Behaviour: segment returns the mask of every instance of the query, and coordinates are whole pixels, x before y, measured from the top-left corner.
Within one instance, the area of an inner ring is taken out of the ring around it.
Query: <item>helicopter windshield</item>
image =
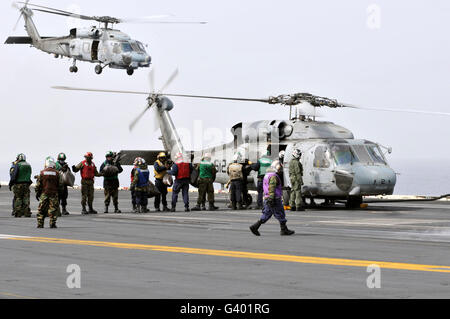
[[[354,154],[350,146],[348,145],[339,144],[335,144],[331,146],[331,152],[335,161],[337,165],[340,165],[351,164],[358,161],[357,157]]]
[[[144,53],[146,52],[144,47],[142,43],[138,41],[133,41],[129,43],[131,44],[131,46],[134,51]]]
[[[122,42],[122,51],[125,52],[132,52],[133,50],[132,45],[131,47],[130,43],[126,42]]]
[[[371,157],[375,163],[385,164],[386,166],[386,161],[384,158],[380,149],[377,145],[367,145],[366,147]]]

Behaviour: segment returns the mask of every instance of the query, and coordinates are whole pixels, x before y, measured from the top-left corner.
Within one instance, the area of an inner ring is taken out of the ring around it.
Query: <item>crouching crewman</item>
[[[37,218],[37,228],[44,228],[44,221],[47,216],[50,218],[50,228],[57,228],[56,224],[59,205],[59,199],[58,195],[61,190],[62,185],[59,172],[55,169],[56,165],[54,159],[50,158],[47,158],[45,164],[45,169],[41,171],[36,183],[36,197],[39,201],[39,204]]]
[[[274,215],[276,219],[280,222],[282,236],[286,236],[293,235],[295,232],[288,229],[286,225],[287,222],[282,197],[283,191],[280,176],[282,172],[282,167],[279,161],[274,161],[269,169],[268,169],[263,181],[263,189],[264,199],[263,214],[259,221],[250,227],[251,232],[257,236],[261,236],[258,230],[262,224],[264,224]]]

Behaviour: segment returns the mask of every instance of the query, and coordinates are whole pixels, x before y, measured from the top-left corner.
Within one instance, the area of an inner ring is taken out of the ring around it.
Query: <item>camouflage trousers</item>
[[[290,207],[300,208],[303,206],[303,202],[301,188],[302,190],[302,184],[293,184],[292,187],[290,194],[290,201],[289,203]]]
[[[14,215],[17,217],[23,217],[21,216],[31,217],[30,206],[30,188],[28,184],[18,184],[13,186],[13,191],[15,200],[14,203]]]
[[[81,185],[81,195],[82,193],[81,203],[82,207],[86,207],[86,203],[91,207],[92,207],[94,198],[94,181],[92,180],[82,180]]]
[[[57,217],[58,217],[59,201],[58,195],[52,195],[42,194],[40,198],[40,205],[39,203],[37,218],[38,226],[42,226],[44,225],[44,221],[47,216],[50,218],[50,225],[56,225]]]
[[[114,206],[117,207],[118,205],[118,188],[105,188],[104,192],[105,198],[105,202],[104,200],[105,206],[109,206],[112,198]]]
[[[198,198],[197,202],[198,206],[205,204],[206,198],[207,195],[208,199],[209,204],[214,204],[214,189],[212,179],[206,178],[199,178],[198,183]]]

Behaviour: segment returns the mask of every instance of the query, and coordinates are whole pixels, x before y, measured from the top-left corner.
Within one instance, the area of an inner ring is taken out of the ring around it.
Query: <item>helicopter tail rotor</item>
[[[24,13],[23,14],[23,9],[26,8],[30,0],[28,0],[24,3],[21,3],[25,5],[21,8],[19,5],[19,3],[15,2],[12,3],[12,7],[16,9],[20,10],[20,14],[18,19],[15,25],[14,26],[13,31],[16,31],[18,25]]]
[[[152,109],[154,113],[152,119],[153,117],[153,121],[152,130],[153,132],[159,129],[159,125],[157,107],[160,107],[165,102],[162,96],[164,91],[174,80],[178,75],[179,72],[178,67],[158,92],[155,92],[154,75],[154,71],[152,70],[149,75],[149,82],[151,90],[152,90],[147,99],[148,103],[147,107],[132,121],[129,127],[129,130],[132,131],[138,123],[149,110]]]

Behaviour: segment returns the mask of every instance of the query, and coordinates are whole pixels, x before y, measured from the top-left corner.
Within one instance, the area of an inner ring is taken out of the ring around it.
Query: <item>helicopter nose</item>
[[[390,167],[386,166],[361,166],[354,168],[354,178],[352,188],[349,192],[349,195],[355,196],[360,195],[381,195],[385,194],[389,195],[393,194],[397,179],[394,171]]]
[[[127,65],[129,65],[132,63],[132,59],[133,60],[131,55],[127,54],[123,54],[122,57],[123,62]]]

